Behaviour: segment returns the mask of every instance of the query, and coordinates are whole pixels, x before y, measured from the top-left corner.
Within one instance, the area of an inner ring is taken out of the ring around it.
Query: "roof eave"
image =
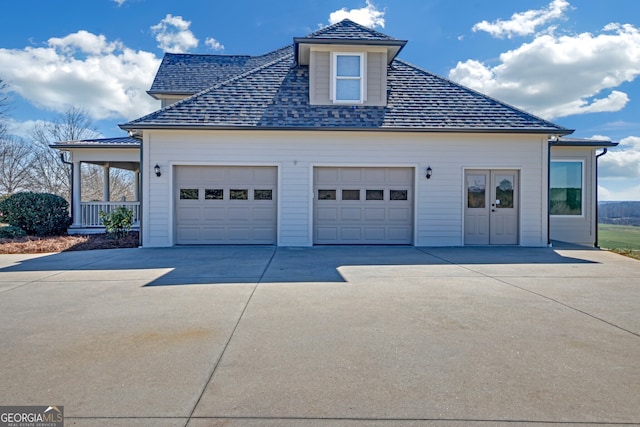
[[[208,124],[199,125],[195,124],[132,124],[126,123],[118,126],[124,130],[233,130],[266,131],[338,131],[361,132],[371,131],[372,132],[414,132],[437,133],[478,133],[525,134],[535,134],[561,136],[571,134],[575,130],[565,129],[541,129],[527,128],[523,129],[505,128],[451,128],[429,127],[312,127],[300,126],[296,127],[272,126],[269,127],[263,126],[212,125]]]
[[[115,148],[119,149],[128,148],[135,149],[140,147],[140,144],[109,144],[89,143],[85,144],[80,143],[76,144],[50,144],[49,147],[57,149],[67,149],[84,148],[115,149]]]
[[[587,141],[589,140],[581,141],[568,141],[556,140],[549,143],[555,147],[581,147],[604,148],[615,147],[620,144],[617,142],[602,140],[597,140]]]
[[[146,92],[146,93],[155,99],[160,100],[161,100],[161,96],[181,96],[186,97],[194,95],[195,92],[188,92],[168,91],[150,90]]]
[[[362,39],[331,38],[315,38],[297,37],[293,39],[295,44],[303,43],[308,44],[330,44],[353,45],[355,44],[360,45],[385,46],[403,46],[407,44],[409,40],[400,40],[396,39],[390,40]]]
[[[388,55],[387,62],[389,64],[396,58],[408,42],[408,40],[380,40],[358,39],[347,39],[325,38],[313,38],[299,37],[294,39],[294,62],[299,63],[299,44],[336,45],[345,46],[349,45],[354,46],[372,46],[392,48],[398,48],[396,49],[387,49],[392,54]]]

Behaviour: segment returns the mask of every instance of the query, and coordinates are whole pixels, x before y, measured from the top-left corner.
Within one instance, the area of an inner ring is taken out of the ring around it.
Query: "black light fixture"
[[[426,170],[426,178],[429,179],[431,178],[432,174],[432,169],[429,165]]]
[[[161,175],[160,167],[157,163],[154,167],[154,171],[157,177],[160,177]]]

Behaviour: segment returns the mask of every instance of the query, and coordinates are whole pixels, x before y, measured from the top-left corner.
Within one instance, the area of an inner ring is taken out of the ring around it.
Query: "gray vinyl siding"
[[[411,168],[415,170],[413,244],[417,246],[459,246],[464,244],[463,185],[464,170],[482,168],[519,170],[521,179],[520,246],[545,246],[547,235],[546,161],[547,145],[546,138],[534,135],[424,134],[418,133],[378,132],[275,131],[269,132],[241,131],[164,131],[146,130],[144,145],[144,158],[143,227],[143,247],[174,245],[173,170],[180,165],[233,166],[276,166],[278,171],[277,244],[281,246],[309,246],[313,244],[313,171],[315,167],[368,167]],[[433,176],[428,181],[423,174],[428,165],[433,168]],[[162,168],[163,174],[156,178],[152,167],[157,163]]]
[[[330,81],[331,77],[330,56],[330,52],[323,52],[311,51],[310,70],[310,104],[325,105],[331,103],[330,96]]]
[[[366,96],[365,105],[373,105],[382,106],[386,105],[386,59],[384,53],[371,52],[367,53],[366,82],[367,91]]]

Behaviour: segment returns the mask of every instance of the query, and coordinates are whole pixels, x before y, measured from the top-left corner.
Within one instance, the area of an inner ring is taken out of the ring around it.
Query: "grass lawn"
[[[598,238],[600,247],[606,249],[636,258],[640,259],[640,227],[614,225],[608,224],[599,224],[599,238]]]

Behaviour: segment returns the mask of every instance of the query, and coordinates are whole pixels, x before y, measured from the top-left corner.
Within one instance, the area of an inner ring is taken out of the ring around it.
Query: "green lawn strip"
[[[626,226],[622,226],[607,224],[599,224],[599,246],[602,248],[608,249],[621,254],[635,258],[640,259],[640,227]]]

